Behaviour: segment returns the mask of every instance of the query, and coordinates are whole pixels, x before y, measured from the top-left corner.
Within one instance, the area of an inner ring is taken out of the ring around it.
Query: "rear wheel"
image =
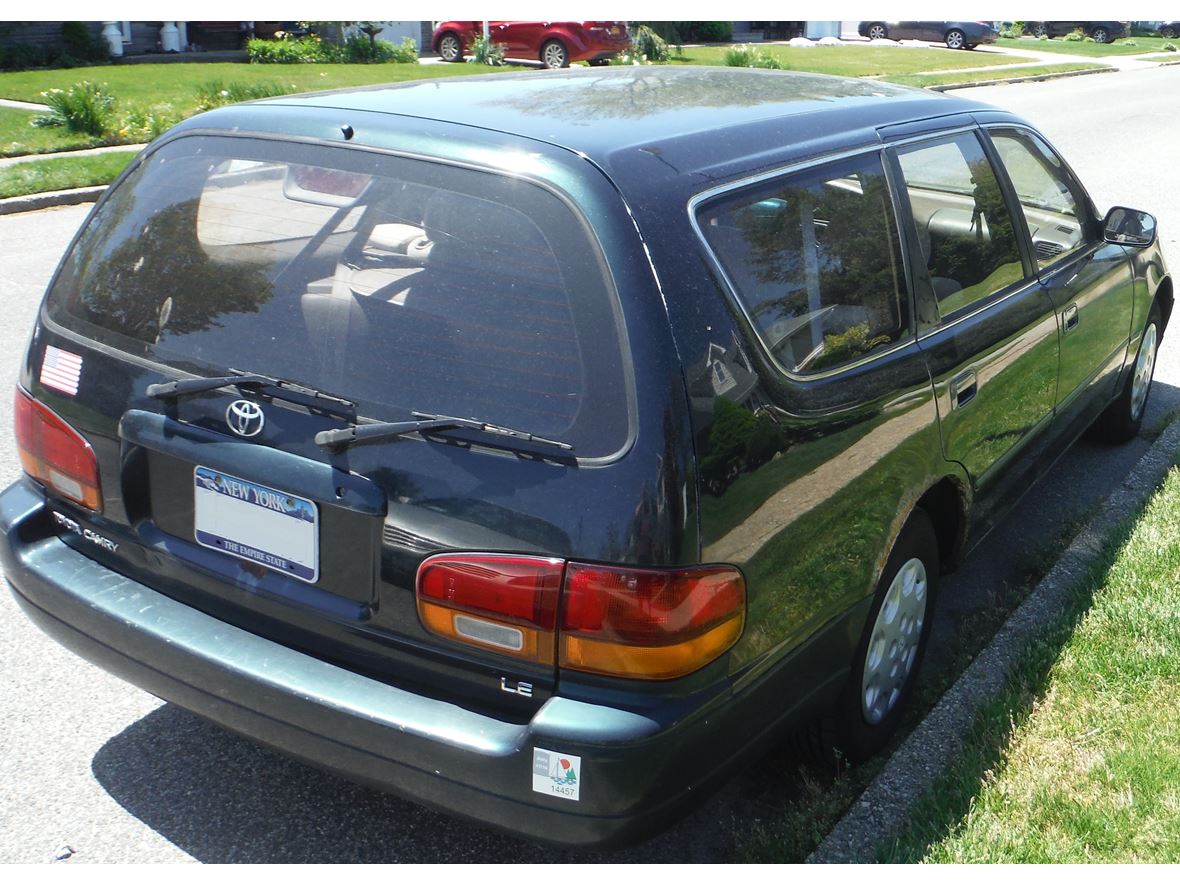
[[[540,59],[545,66],[550,69],[558,69],[567,67],[569,62],[569,56],[566,48],[559,40],[550,40],[543,45],[540,52]]]
[[[880,23],[874,23],[869,26],[867,34],[870,39],[888,39],[888,31],[884,24]]]
[[[1119,396],[1097,419],[1091,429],[1091,436],[1110,442],[1126,442],[1138,435],[1141,426],[1152,381],[1161,328],[1161,321],[1158,306],[1153,304],[1139,347],[1132,370]]]
[[[1096,42],[1106,44],[1104,43],[1112,42],[1108,30],[1105,28],[1100,27],[1092,30],[1091,36]]]
[[[956,29],[951,29],[945,36],[944,40],[948,48],[956,50],[965,48],[966,44],[966,38],[963,31]]]
[[[1045,22],[1034,22],[1029,25],[1028,29],[1031,34],[1037,37],[1049,37],[1048,28]]]
[[[462,44],[459,38],[456,34],[448,32],[440,38],[438,46],[438,54],[443,61],[450,62],[458,62],[462,60],[463,56],[463,51]]]
[[[930,519],[925,510],[915,509],[900,533],[879,580],[875,599],[855,658],[850,678],[840,700],[833,723],[832,745],[845,758],[855,762],[875,754],[886,744],[896,727],[915,684],[917,673],[929,638],[939,570],[938,542]]]

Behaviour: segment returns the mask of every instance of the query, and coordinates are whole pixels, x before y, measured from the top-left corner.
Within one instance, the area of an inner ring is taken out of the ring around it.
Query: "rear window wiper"
[[[185,379],[149,385],[145,391],[147,396],[164,400],[169,400],[230,386],[245,388],[272,388],[295,393],[314,400],[324,400],[355,411],[355,403],[347,399],[323,392],[292,381],[254,373],[239,372],[231,369],[234,374],[212,377]]]
[[[473,419],[413,412],[414,420],[399,422],[379,422],[359,424],[336,430],[322,431],[316,434],[314,440],[317,445],[330,449],[339,449],[367,442],[375,442],[392,439],[415,433],[429,433],[456,429],[471,430],[510,441],[525,442],[558,448],[564,451],[574,451],[571,444],[542,437],[532,433]]]

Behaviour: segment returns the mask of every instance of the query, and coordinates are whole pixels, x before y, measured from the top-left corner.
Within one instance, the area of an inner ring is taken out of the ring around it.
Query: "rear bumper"
[[[41,629],[75,653],[149,692],[268,745],[361,782],[540,841],[577,846],[620,844],[637,840],[675,821],[687,799],[728,773],[737,755],[719,752],[740,728],[719,740],[719,707],[727,707],[728,689],[704,705],[656,716],[553,696],[527,723],[508,722],[371,679],[222,622],[110,569],[56,535],[44,496],[32,482],[21,481],[0,494],[0,560],[18,603]],[[533,791],[534,749],[581,757],[580,798],[576,801]]]

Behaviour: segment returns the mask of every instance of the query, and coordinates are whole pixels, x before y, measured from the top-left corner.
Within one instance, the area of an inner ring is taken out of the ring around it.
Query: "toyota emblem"
[[[263,411],[258,404],[248,400],[240,399],[230,404],[226,411],[226,421],[230,429],[236,434],[243,437],[254,437],[262,431],[265,421]]]

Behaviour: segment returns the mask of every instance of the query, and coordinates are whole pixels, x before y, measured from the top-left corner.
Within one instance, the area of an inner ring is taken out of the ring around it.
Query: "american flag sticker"
[[[82,357],[47,344],[40,373],[40,382],[47,387],[76,396],[83,362]]]

